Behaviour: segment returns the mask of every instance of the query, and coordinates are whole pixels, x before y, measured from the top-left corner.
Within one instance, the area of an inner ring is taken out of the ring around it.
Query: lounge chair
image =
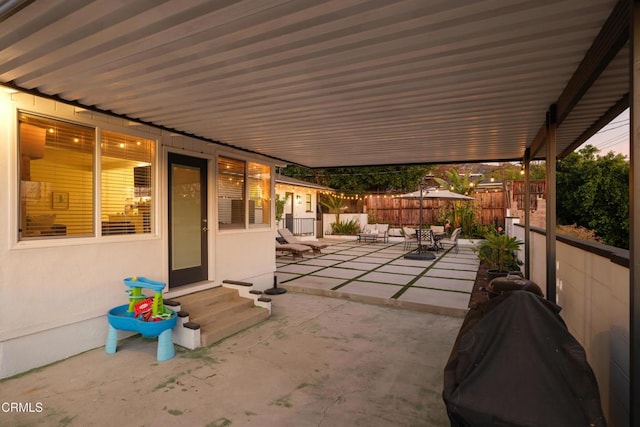
[[[283,244],[276,240],[276,251],[287,252],[291,254],[294,259],[297,255],[304,259],[304,253],[312,250],[312,248],[308,246],[296,244],[291,244],[287,243]]]
[[[404,240],[404,250],[406,250],[410,248],[413,244],[417,244],[418,243],[417,239],[416,230],[412,228],[408,227],[402,227],[402,229]]]
[[[313,253],[316,254],[321,253],[321,249],[328,247],[328,245],[323,243],[316,242],[310,241],[303,241],[299,239],[292,234],[290,230],[286,229],[279,229],[278,232],[285,240],[289,244],[293,244],[304,245],[309,247],[313,249]]]
[[[444,248],[446,248],[446,246],[450,246],[453,248],[455,248],[455,252],[458,253],[458,239],[461,232],[461,228],[456,228],[452,233],[450,237],[446,238],[440,239],[438,243]]]

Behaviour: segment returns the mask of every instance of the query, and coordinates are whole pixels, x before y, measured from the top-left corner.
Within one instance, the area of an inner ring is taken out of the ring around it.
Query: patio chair
[[[433,233],[435,241],[436,246],[440,249],[444,250],[444,246],[440,244],[441,239],[445,238],[445,226],[441,225],[432,225],[431,224],[430,229]]]
[[[276,251],[287,252],[291,254],[294,259],[298,256],[304,259],[304,253],[312,250],[312,248],[308,246],[296,244],[292,244],[286,243],[285,244],[281,243],[276,240],[275,243],[276,247]]]
[[[412,228],[408,227],[402,227],[402,229],[404,240],[404,249],[405,251],[410,248],[413,244],[417,244],[417,239],[416,230]]]
[[[458,253],[458,239],[461,232],[461,227],[457,227],[452,233],[450,237],[441,239],[439,240],[439,244],[444,248],[446,248],[446,246],[451,246],[449,247],[455,248],[455,252]]]
[[[323,243],[308,241],[303,241],[294,236],[291,231],[285,228],[286,229],[279,229],[278,232],[286,241],[289,244],[293,244],[304,245],[309,247],[313,249],[313,253],[317,254],[321,253],[321,249],[328,247],[328,245]]]
[[[384,243],[388,243],[389,231],[389,224],[375,224],[375,227],[382,239]]]
[[[430,251],[434,251],[437,253],[442,247],[438,243],[434,235],[433,230],[429,229],[421,229],[416,232],[420,234],[420,238],[418,239],[419,247],[419,251],[422,252],[426,250]]]
[[[445,231],[445,227],[442,225],[431,225],[430,228],[434,233],[444,233]]]

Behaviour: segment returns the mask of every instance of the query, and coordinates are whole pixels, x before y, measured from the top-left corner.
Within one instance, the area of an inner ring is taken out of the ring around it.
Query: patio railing
[[[299,236],[308,235],[315,235],[316,224],[315,226],[316,218],[296,218],[287,215],[285,218],[281,219],[278,223],[278,228],[286,228],[290,231],[295,235]]]

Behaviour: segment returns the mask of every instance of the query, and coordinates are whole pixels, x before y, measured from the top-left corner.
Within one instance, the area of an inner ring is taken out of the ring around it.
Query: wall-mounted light
[[[299,205],[302,203],[301,197],[300,195],[296,195],[296,204]]]

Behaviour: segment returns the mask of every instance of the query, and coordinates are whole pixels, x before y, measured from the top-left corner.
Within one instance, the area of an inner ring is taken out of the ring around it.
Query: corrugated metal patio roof
[[[608,114],[624,109],[628,103],[629,82],[628,17],[626,2],[611,0],[396,0],[274,0],[250,1],[160,0],[145,2],[15,0],[0,8],[0,83],[112,113],[308,167],[457,162],[521,159],[527,147],[539,148],[546,112],[557,101],[562,124],[558,130],[558,153],[570,150]],[[604,25],[604,36],[597,40]]]

